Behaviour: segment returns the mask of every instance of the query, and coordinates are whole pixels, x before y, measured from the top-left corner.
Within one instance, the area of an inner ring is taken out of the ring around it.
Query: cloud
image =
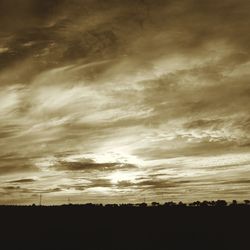
[[[1,47],[3,48],[0,48],[0,54],[5,53],[10,50],[8,49],[10,48],[5,47]]]
[[[28,163],[23,163],[23,164],[17,159],[16,161],[12,161],[8,163],[3,162],[3,161],[1,162],[0,171],[1,175],[11,174],[17,174],[31,172],[37,171],[37,168],[31,165],[28,165]],[[27,162],[29,161],[27,160],[26,160]]]
[[[35,182],[35,180],[33,179],[21,179],[17,180],[9,181],[9,183],[28,183]]]
[[[100,199],[102,193],[115,200],[122,194],[132,201],[140,198],[140,190],[151,199],[158,199],[164,192],[174,199],[185,198],[183,191],[193,195],[190,200],[198,197],[213,198],[213,194],[231,198],[246,196],[248,183],[240,183],[242,175],[249,176],[245,168],[249,163],[249,97],[250,93],[249,76],[249,4],[248,0],[202,1],[195,0],[177,1],[172,0],[118,1],[113,0],[69,1],[0,1],[0,139],[0,187],[14,180],[20,189],[10,188],[8,201],[19,201],[13,190],[29,189],[29,194],[40,192],[48,193],[48,202],[62,202],[70,191],[79,201],[83,191],[86,199]],[[242,195],[230,188],[230,184],[242,190]],[[27,194],[22,201],[31,202],[33,198]],[[32,182],[24,182],[29,179],[40,180]]]
[[[84,160],[76,162],[77,161],[72,162],[66,161],[59,161],[53,166],[52,167],[58,170],[65,171],[81,171],[85,172],[100,171],[111,171],[120,169],[124,170],[125,169],[132,169],[137,167],[132,164],[120,163],[97,163],[94,161],[90,159],[84,159]]]
[[[76,185],[72,185],[64,186],[62,187],[70,190],[71,189],[78,191],[82,191],[95,188],[112,188],[114,186],[109,180],[105,179],[90,179],[92,180],[88,183],[84,185],[80,184]]]

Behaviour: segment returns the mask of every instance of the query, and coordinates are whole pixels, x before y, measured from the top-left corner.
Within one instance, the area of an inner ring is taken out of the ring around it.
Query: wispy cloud
[[[47,203],[63,203],[68,195],[79,201],[103,201],[102,196],[113,201],[136,201],[145,195],[149,200],[178,199],[242,199],[249,195],[248,170],[249,163],[250,129],[249,98],[250,94],[249,73],[249,2],[245,0],[233,1],[139,1],[104,1],[96,0],[83,2],[77,1],[55,1],[49,4],[45,1],[28,1],[24,3],[20,1],[0,1],[0,148],[0,172],[1,202],[33,203],[38,193],[47,193]]]

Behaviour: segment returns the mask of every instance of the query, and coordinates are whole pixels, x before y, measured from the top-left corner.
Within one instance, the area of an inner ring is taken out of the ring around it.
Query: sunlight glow
[[[129,172],[121,171],[117,171],[115,172],[110,174],[108,177],[114,185],[115,184],[116,184],[122,181],[135,181],[135,180],[138,175],[138,173],[136,172]]]

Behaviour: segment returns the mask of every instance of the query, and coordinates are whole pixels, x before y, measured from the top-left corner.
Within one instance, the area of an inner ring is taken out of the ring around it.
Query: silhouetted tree
[[[165,201],[164,206],[169,207],[176,206],[176,203],[175,203],[171,201],[172,202],[166,202]]]
[[[223,207],[227,206],[227,202],[224,200],[218,200],[215,202],[215,206],[219,207]]]
[[[152,202],[151,205],[154,206],[158,206],[161,205],[157,202]]]
[[[244,200],[245,205],[249,205],[250,204],[250,200]]]
[[[138,204],[139,207],[147,207],[147,203],[143,202],[143,203]]]
[[[201,202],[200,201],[196,201],[191,203],[190,202],[189,206],[198,207],[200,206]]]
[[[209,206],[209,202],[205,200],[206,201],[201,202],[200,206],[203,207],[208,207]]]
[[[237,201],[235,200],[233,200],[231,204],[233,206],[237,206]]]
[[[178,206],[183,207],[187,206],[186,205],[186,204],[180,201],[178,204]]]

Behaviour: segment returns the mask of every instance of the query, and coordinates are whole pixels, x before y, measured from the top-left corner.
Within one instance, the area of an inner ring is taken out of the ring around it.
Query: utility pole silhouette
[[[40,193],[39,198],[39,206],[43,205],[42,204],[42,195]]]

